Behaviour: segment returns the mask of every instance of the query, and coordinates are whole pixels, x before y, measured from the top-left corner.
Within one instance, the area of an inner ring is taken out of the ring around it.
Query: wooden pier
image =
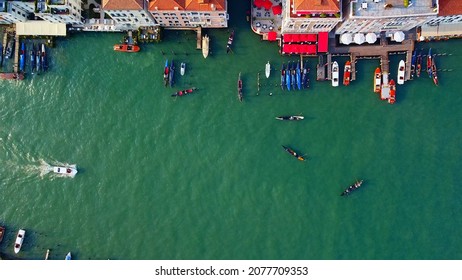
[[[16,73],[18,73],[19,69],[19,55],[20,43],[19,36],[17,35],[15,35],[15,45],[14,58],[13,71]]]
[[[317,79],[318,81],[323,80],[325,80],[325,67],[323,55],[319,55],[319,58],[318,63],[316,67],[317,73]]]
[[[202,28],[200,27],[199,26],[196,30],[196,41],[197,41],[196,45],[196,49],[202,49]]]

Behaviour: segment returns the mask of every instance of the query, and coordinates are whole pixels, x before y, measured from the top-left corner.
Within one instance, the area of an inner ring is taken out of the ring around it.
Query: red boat
[[[182,90],[175,93],[171,95],[173,97],[178,96],[182,96],[187,95],[191,93],[197,89],[194,86],[193,88]]]
[[[0,79],[9,80],[23,80],[24,78],[24,74],[22,73],[0,73]]]
[[[396,92],[396,85],[394,80],[392,78],[389,83],[390,91],[389,96],[390,94],[388,101],[389,104],[394,104],[396,100],[396,96],[395,98]]]
[[[114,45],[114,51],[125,52],[138,52],[140,50],[139,46],[131,44],[118,44]]]
[[[376,93],[380,93],[381,89],[382,77],[380,68],[378,67],[377,67],[374,74],[374,92]]]
[[[432,78],[435,85],[438,86],[438,81],[437,70],[435,60],[435,56],[433,56],[431,60],[431,66]]]
[[[243,86],[241,78],[241,73],[239,73],[238,81],[237,85],[238,91],[238,97],[239,101],[241,101],[242,103],[243,99],[242,88]]]
[[[344,74],[343,83],[346,87],[347,86],[350,84],[351,72],[351,62],[349,61],[348,60],[345,64],[344,69]]]

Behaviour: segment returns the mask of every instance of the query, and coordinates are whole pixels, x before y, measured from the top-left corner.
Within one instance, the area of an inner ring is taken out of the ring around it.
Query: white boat
[[[52,167],[52,171],[57,174],[64,176],[74,177],[78,172],[76,167],[75,165],[72,165],[68,166],[54,166]]]
[[[265,68],[265,75],[268,79],[270,75],[271,67],[269,61],[268,61]]]
[[[25,234],[25,230],[21,229],[18,232],[15,243],[14,247],[14,251],[16,254],[19,253],[20,250],[22,246],[24,240]]]
[[[180,73],[182,76],[186,73],[185,72],[186,65],[183,61],[181,64]]]
[[[333,87],[337,87],[339,84],[339,69],[338,64],[335,60],[332,65],[332,85]]]
[[[71,252],[67,252],[69,253],[65,256],[65,260],[71,260],[72,259],[71,254]]]
[[[399,63],[398,71],[397,82],[399,84],[404,84],[405,76],[405,64],[404,60],[401,60]]]
[[[202,41],[202,53],[205,59],[209,54],[209,43],[210,39],[209,39],[208,35],[204,35],[206,36],[203,36]]]

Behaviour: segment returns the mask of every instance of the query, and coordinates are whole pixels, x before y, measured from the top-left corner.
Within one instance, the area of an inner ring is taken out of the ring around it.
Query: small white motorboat
[[[65,256],[65,260],[71,260],[72,259],[71,254],[71,252],[67,252],[69,253]]]
[[[206,35],[202,37],[202,53],[204,58],[207,58],[209,54],[209,47],[210,37],[209,39],[208,35]]]
[[[180,73],[182,76],[186,73],[185,72],[186,65],[183,61],[181,64]]]
[[[268,61],[265,68],[265,75],[268,79],[270,75],[271,67],[269,61]]]
[[[16,254],[20,251],[24,240],[25,234],[25,230],[21,229],[18,232],[15,243],[14,247],[14,251]]]
[[[405,78],[405,64],[404,60],[401,60],[399,63],[398,72],[397,83],[401,85],[404,84]]]
[[[70,165],[72,166],[54,166],[52,167],[52,171],[57,174],[64,176],[74,177],[78,172],[76,166],[74,165]]]
[[[332,86],[334,87],[338,87],[339,83],[339,67],[337,62],[335,60],[332,65]]]

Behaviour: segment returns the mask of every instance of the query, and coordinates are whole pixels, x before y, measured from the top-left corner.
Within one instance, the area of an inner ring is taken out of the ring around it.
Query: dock
[[[196,49],[202,49],[202,28],[200,27],[199,26],[196,30],[196,41],[197,41],[196,45]]]
[[[17,35],[15,35],[15,43],[14,58],[13,71],[16,73],[18,73],[19,69],[19,51],[20,47],[19,36]]]
[[[326,80],[325,71],[326,66],[325,66],[324,62],[324,58],[323,55],[319,55],[318,63],[316,67],[317,73],[317,80],[319,81]]]

